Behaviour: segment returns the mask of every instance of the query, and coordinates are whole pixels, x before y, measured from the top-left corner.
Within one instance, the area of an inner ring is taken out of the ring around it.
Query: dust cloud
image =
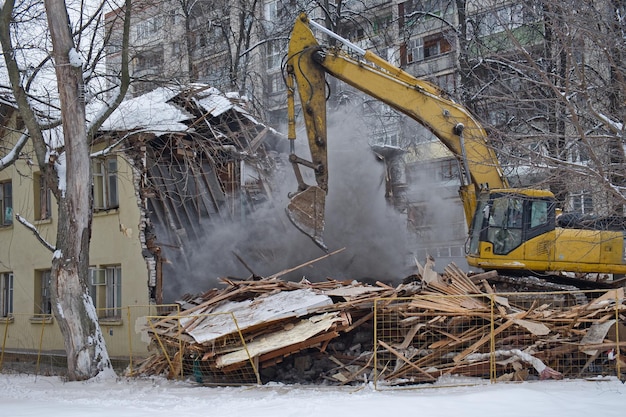
[[[327,195],[324,240],[330,252],[343,248],[342,252],[280,277],[284,279],[318,281],[330,278],[339,280],[354,279],[362,281],[377,280],[394,284],[412,272],[409,265],[410,251],[407,245],[406,217],[390,206],[385,199],[384,165],[377,160],[368,143],[368,134],[351,121],[356,119],[347,112],[329,116],[328,146],[329,174],[329,191]],[[296,180],[286,154],[280,156],[284,167],[276,173],[272,201],[248,214],[239,224],[208,225],[206,237],[192,246],[198,249],[187,256],[189,271],[181,282],[164,283],[164,293],[176,297],[185,293],[199,293],[218,286],[218,277],[250,278],[253,274],[265,277],[316,259],[327,254],[309,238],[292,225],[285,214],[289,193],[297,189]],[[297,132],[296,153],[306,159],[310,159],[305,132]],[[314,182],[312,176],[306,180],[310,185]],[[302,167],[303,173],[311,171]]]

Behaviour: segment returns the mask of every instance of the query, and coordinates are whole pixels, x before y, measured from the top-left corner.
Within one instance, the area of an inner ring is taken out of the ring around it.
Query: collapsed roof
[[[156,302],[163,302],[163,278],[180,281],[193,272],[185,254],[196,241],[204,235],[214,222],[234,222],[271,198],[269,181],[276,164],[275,152],[270,151],[281,137],[277,132],[259,122],[247,111],[247,101],[236,94],[224,94],[211,86],[195,84],[188,87],[172,88],[160,88],[141,96],[123,102],[102,126],[100,140],[107,141],[109,148],[125,152],[140,174],[140,181],[136,182],[139,192],[140,206],[145,208],[145,232],[146,258],[154,260],[151,282]],[[172,294],[165,294],[165,298],[175,297],[187,291],[181,281]]]

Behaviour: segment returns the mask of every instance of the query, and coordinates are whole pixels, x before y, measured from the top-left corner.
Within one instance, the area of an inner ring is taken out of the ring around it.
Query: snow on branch
[[[16,213],[15,218],[23,225],[32,232],[39,242],[43,244],[45,248],[53,252],[57,249],[53,245],[48,242],[42,237],[37,228],[23,217],[20,214]]]
[[[620,134],[624,129],[624,124],[618,121],[614,121],[609,117],[603,114],[596,112],[592,107],[592,110],[595,114],[605,125],[612,133],[616,134]]]
[[[148,132],[148,130],[144,129],[140,129],[142,130],[138,130],[128,133],[118,140],[109,146],[100,151],[95,152],[90,154],[90,158],[94,158],[104,156],[109,154],[120,144],[128,138],[135,134],[143,132]]]
[[[81,68],[82,68],[84,64],[84,60],[80,54],[75,48],[71,48],[68,55],[70,65],[74,67]]]
[[[26,143],[29,137],[28,133],[23,133],[13,148],[2,158],[0,158],[0,170],[4,169],[4,168],[12,163],[18,159],[20,151]]]

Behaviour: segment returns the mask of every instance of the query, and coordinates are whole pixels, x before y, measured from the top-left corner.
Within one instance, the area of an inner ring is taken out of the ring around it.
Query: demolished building
[[[164,285],[163,280],[183,280],[194,273],[187,257],[191,246],[211,230],[211,224],[236,222],[272,198],[270,178],[278,160],[273,149],[281,138],[279,133],[259,122],[247,111],[247,102],[236,94],[224,94],[208,85],[194,85],[184,88],[160,88],[144,95],[124,102],[103,125],[98,142],[107,143],[105,150],[119,150],[131,161],[136,173],[136,190],[142,212],[144,255],[149,266],[151,298],[159,304],[181,293],[163,294],[164,288],[185,289],[174,281]]]

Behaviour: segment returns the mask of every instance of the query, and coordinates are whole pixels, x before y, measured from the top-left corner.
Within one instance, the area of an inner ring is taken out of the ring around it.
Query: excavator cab
[[[542,190],[508,189],[506,190],[493,190],[489,192],[482,192],[478,198],[474,218],[471,225],[467,251],[467,255],[475,259],[502,256],[506,256],[508,261],[515,258],[509,255],[523,247],[524,243],[538,237],[544,236],[549,232],[555,230],[556,205],[554,197],[549,191]],[[524,255],[520,252],[520,259],[524,259]]]

